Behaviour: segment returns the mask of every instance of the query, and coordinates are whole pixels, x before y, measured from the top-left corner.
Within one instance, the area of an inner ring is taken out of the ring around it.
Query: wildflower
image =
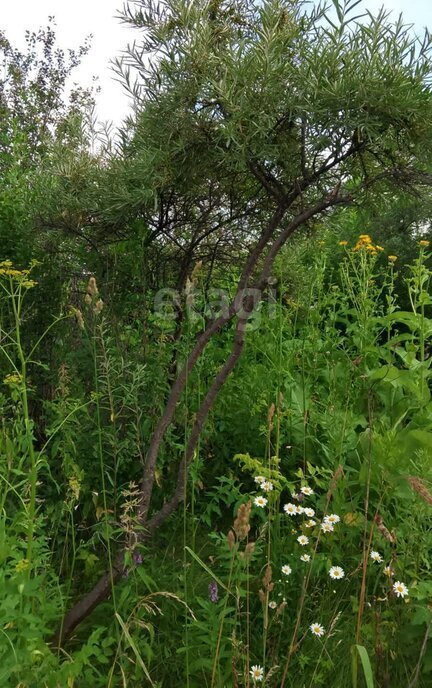
[[[233,529],[239,540],[246,538],[248,534],[250,529],[250,525],[249,520],[250,520],[251,502],[240,504],[238,509],[236,518],[233,525]]]
[[[263,668],[257,665],[255,665],[251,667],[250,673],[254,681],[258,681],[259,682],[263,680],[264,673]]]
[[[104,302],[99,298],[96,303],[93,310],[94,310],[95,315],[99,315],[101,312],[104,306]]]
[[[141,565],[143,562],[143,558],[142,554],[138,551],[134,550],[133,553],[133,560],[136,565]]]
[[[324,522],[324,523],[321,524],[321,529],[323,533],[327,533],[335,531],[334,530],[333,524]]]
[[[20,573],[26,571],[29,569],[30,563],[28,559],[23,559],[19,561],[18,561],[15,567],[15,572]]]
[[[98,295],[99,292],[97,286],[96,281],[94,277],[90,277],[87,287],[87,293],[90,297],[91,299]]]
[[[388,261],[392,263],[396,262],[397,258],[397,256],[395,255],[389,255],[388,257]]]
[[[347,242],[349,241],[343,240],[338,242],[340,246],[345,246],[349,243]]]
[[[304,525],[309,528],[311,528],[315,526],[317,522],[312,519],[309,519]]]
[[[302,493],[307,496],[309,496],[313,494],[313,489],[308,486],[303,486],[300,488]]]
[[[287,503],[289,504],[285,504],[283,508],[286,514],[290,515],[288,516],[292,516],[296,515],[296,505],[295,505],[291,503]]]
[[[376,250],[381,252],[385,250],[384,249],[382,246],[376,245],[375,248]]]
[[[329,576],[333,579],[335,580],[344,578],[345,574],[343,569],[338,566],[334,566],[330,568],[329,572]]]
[[[282,573],[287,576],[291,574],[292,572],[292,570],[290,566],[288,565],[283,565],[281,569]]]
[[[432,505],[432,494],[427,488],[423,481],[416,477],[412,476],[409,476],[406,478],[411,487],[418,495],[422,500],[428,504]]]
[[[239,556],[242,560],[246,559],[246,560],[250,558],[252,555],[255,549],[255,542],[248,542],[245,547],[245,548],[243,552],[239,552]]]
[[[358,240],[353,250],[358,251],[363,249],[370,250],[370,249],[375,250],[375,249],[372,244],[372,240],[369,234],[363,234],[361,235],[360,235]]]
[[[69,479],[68,481],[70,490],[71,490],[72,495],[75,500],[78,500],[80,495],[80,490],[81,486],[78,478],[77,477],[72,475]]]
[[[77,323],[80,328],[80,329],[84,329],[85,325],[82,313],[80,310],[74,307],[70,307],[70,314],[74,316],[75,316]]]
[[[309,554],[303,554],[300,556],[300,560],[307,563],[310,562],[311,558]]]
[[[269,608],[271,609],[275,609],[277,606],[277,602],[275,601],[270,601],[269,604]]]
[[[22,378],[20,374],[9,374],[3,379],[3,383],[6,385],[16,385],[21,383],[22,382]]]
[[[266,492],[269,492],[273,490],[273,485],[270,481],[266,481],[266,480],[261,483],[261,489]]]
[[[236,537],[233,531],[234,530],[229,530],[228,534],[227,535],[227,543],[230,550],[234,547],[236,539]]]
[[[304,508],[302,506],[298,505],[296,507],[296,514],[300,515],[304,513]]]
[[[429,246],[430,242],[431,241],[426,240],[422,240],[420,241],[419,242],[419,246],[424,247],[425,247]]]
[[[336,514],[331,514],[326,516],[325,516],[323,520],[324,522],[329,524],[334,525],[340,522],[340,517]]]
[[[265,497],[261,496],[257,496],[254,500],[254,504],[257,506],[261,507],[265,507],[268,501]]]
[[[307,545],[309,543],[309,539],[308,537],[304,535],[300,535],[297,539],[298,543],[303,546]]]
[[[394,574],[394,570],[390,567],[392,566],[385,566],[383,570],[384,575],[388,577],[392,577]]]
[[[370,553],[370,558],[374,561],[380,563],[382,562],[382,557],[379,553],[379,552],[372,550]]]
[[[312,623],[310,626],[310,630],[312,634],[318,637],[319,637],[323,636],[325,631],[324,627],[320,624],[316,623]]]
[[[255,476],[254,479],[255,483],[261,485],[264,481],[265,483],[265,477],[258,475],[259,476]]]
[[[393,586],[393,590],[397,597],[401,597],[403,598],[408,595],[408,589],[405,584],[399,581],[396,581]]]
[[[218,586],[216,582],[217,581],[211,581],[208,586],[208,590],[209,598],[212,603],[217,603],[219,599],[218,590]]]
[[[312,518],[315,514],[315,513],[314,509],[307,507],[308,508],[304,508],[304,514],[310,518]]]

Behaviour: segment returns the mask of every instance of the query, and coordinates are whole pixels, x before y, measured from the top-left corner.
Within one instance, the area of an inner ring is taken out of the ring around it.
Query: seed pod
[[[96,281],[94,277],[90,277],[87,287],[87,294],[92,298],[93,298],[99,294]]]
[[[230,550],[234,547],[236,538],[234,532],[231,530],[229,530],[227,537],[228,546]]]

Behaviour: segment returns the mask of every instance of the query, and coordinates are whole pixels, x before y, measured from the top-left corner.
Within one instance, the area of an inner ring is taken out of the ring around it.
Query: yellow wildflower
[[[346,246],[348,243],[348,241],[344,240],[340,241],[339,240],[339,245],[342,246]]]
[[[72,476],[70,477],[69,478],[69,487],[71,491],[72,495],[75,500],[78,500],[80,495],[80,490],[81,486],[79,481],[77,477],[76,476]]]
[[[389,261],[393,263],[397,260],[397,256],[395,255],[389,255],[388,258]]]
[[[24,571],[28,570],[30,563],[28,559],[23,559],[16,563],[15,570],[18,573],[24,572]]]
[[[431,241],[426,240],[422,240],[418,242],[421,247],[425,247],[429,246],[430,242]]]
[[[380,251],[384,251],[384,248],[382,246],[376,245],[375,244],[375,248],[376,250],[382,252]]]
[[[16,385],[21,383],[22,379],[21,375],[15,373],[13,374],[9,374],[3,379],[3,383],[7,385]]]

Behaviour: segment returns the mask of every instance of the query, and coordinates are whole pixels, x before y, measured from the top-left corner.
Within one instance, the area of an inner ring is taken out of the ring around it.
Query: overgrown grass
[[[90,282],[86,305],[52,321],[51,333],[64,317],[69,319],[58,347],[63,357],[50,397],[41,402],[36,380],[38,343],[22,335],[35,283],[26,272],[1,264],[2,432],[0,442],[0,576],[0,685],[5,686],[187,686],[191,688],[283,687],[427,688],[432,672],[431,628],[430,527],[432,454],[430,253],[427,243],[420,241],[418,258],[407,268],[405,285],[411,310],[401,310],[395,286],[399,264],[365,235],[352,247],[329,236],[317,251],[308,247],[296,256],[296,270],[306,272],[305,285],[292,283],[289,258],[283,257],[278,266],[278,300],[256,314],[243,358],[219,397],[191,466],[184,506],[147,545],[139,545],[136,512],[143,449],[163,403],[175,343],[160,324],[147,323],[147,359],[139,364],[140,327],[119,329],[103,305],[95,282]],[[161,503],[171,488],[199,399],[227,341],[222,334],[191,377],[157,469],[155,502]],[[128,546],[126,574],[109,599],[75,633],[64,651],[54,651],[49,641],[71,599],[90,588],[122,543]],[[189,329],[183,347],[193,345],[193,324]]]

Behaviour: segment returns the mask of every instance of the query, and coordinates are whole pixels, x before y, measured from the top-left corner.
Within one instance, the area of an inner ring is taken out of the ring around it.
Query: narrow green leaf
[[[230,593],[229,589],[225,585],[198,556],[194,551],[187,546],[186,545],[185,549],[210,576],[216,581],[216,583],[228,593]]]
[[[127,627],[118,613],[116,611],[115,615],[131,648],[133,651],[139,665],[143,671],[151,686],[155,685],[151,679],[150,675],[146,666],[143,661],[134,641],[131,636]]]
[[[366,648],[363,646],[356,644],[354,647],[357,651],[360,657],[361,663],[362,663],[363,671],[367,688],[374,688],[374,682],[372,669],[369,657]]]

